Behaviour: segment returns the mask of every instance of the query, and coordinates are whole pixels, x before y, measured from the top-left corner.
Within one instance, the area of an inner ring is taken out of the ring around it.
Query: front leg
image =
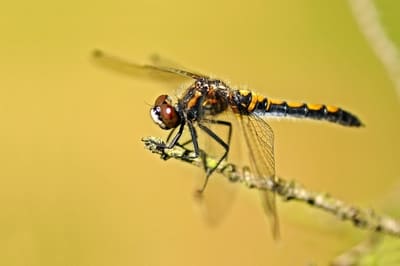
[[[165,149],[170,149],[174,147],[178,142],[183,132],[185,124],[183,121],[180,125],[178,132],[174,137],[170,143],[168,144],[164,142],[160,143],[160,142],[153,141],[153,144],[156,145],[156,148],[161,151],[162,151]],[[168,141],[171,135],[174,131],[175,130],[173,130],[168,137],[167,140]]]

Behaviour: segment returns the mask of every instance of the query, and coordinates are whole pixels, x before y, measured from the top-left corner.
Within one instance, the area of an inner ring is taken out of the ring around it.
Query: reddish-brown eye
[[[173,105],[172,106],[171,99],[167,96],[169,95],[159,95],[155,101],[154,106],[151,110],[150,114],[154,122],[159,125],[162,129],[167,129],[165,130],[171,129],[177,127],[180,123],[180,116]]]
[[[157,97],[155,101],[154,106],[160,106],[165,103],[167,102],[168,96],[166,95],[161,95]]]
[[[180,121],[179,116],[176,111],[171,105],[165,103],[160,105],[160,116],[165,126],[170,129],[178,126]]]

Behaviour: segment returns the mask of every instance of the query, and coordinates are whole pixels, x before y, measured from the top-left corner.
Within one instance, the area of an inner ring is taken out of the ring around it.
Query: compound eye
[[[168,99],[168,95],[161,95],[157,97],[155,101],[154,106],[160,106],[165,103],[167,103]]]
[[[160,109],[160,116],[162,120],[162,121],[168,130],[169,129],[174,128],[178,126],[180,122],[179,116],[176,111],[174,107],[166,103],[159,105]],[[161,97],[160,95],[159,99]]]

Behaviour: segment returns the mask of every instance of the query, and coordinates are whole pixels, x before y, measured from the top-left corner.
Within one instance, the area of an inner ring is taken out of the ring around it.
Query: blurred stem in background
[[[390,78],[394,84],[398,98],[400,99],[400,54],[394,43],[388,35],[379,19],[379,15],[373,0],[349,0],[349,4],[354,17],[359,26],[361,31],[364,35],[375,54],[384,66]]]

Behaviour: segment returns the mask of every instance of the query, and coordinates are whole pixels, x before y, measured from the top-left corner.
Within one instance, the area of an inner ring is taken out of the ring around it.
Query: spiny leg
[[[230,145],[225,142],[217,135],[211,130],[207,127],[200,123],[197,124],[199,124],[199,128],[201,129],[212,138],[225,149],[225,151],[214,167],[210,168],[209,169],[206,165],[206,156],[207,154],[203,152],[202,156],[203,162],[206,168],[207,174],[206,172],[206,177],[204,183],[202,187],[198,192],[199,194],[203,193],[207,185],[209,178],[218,167],[223,160],[227,157],[229,150],[229,146]]]
[[[193,144],[194,151],[195,155],[193,155],[197,158],[200,154],[200,151],[197,138],[197,134],[196,130],[193,125],[191,121],[188,121],[188,125],[191,136],[191,141]]]
[[[230,145],[232,133],[232,126],[231,122],[220,120],[204,119],[201,121],[204,121],[208,123],[216,124],[226,126],[228,127],[228,137],[227,144]],[[181,143],[176,143],[176,145],[178,145],[181,147],[186,148],[185,146],[191,143],[193,143],[193,135],[196,135],[196,139],[197,138],[197,134],[192,134],[191,138]],[[177,128],[173,128],[170,132],[167,137],[166,142],[167,143],[169,142],[176,129]],[[194,128],[193,129],[195,132]]]
[[[162,151],[165,149],[170,149],[177,145],[179,140],[182,135],[185,124],[183,121],[180,126],[178,132],[174,137],[170,143],[169,144],[165,143],[159,144],[161,143],[153,143],[158,147],[156,148]],[[165,159],[169,157],[161,154],[161,158]],[[171,136],[173,132],[174,132],[173,130],[172,133],[170,133]],[[169,135],[168,140],[170,137]]]
[[[185,146],[193,142],[191,138],[183,142],[175,144],[183,148],[188,149]],[[167,144],[170,140],[172,136],[176,129],[177,128],[173,128],[168,135],[167,140],[166,138],[166,142]]]
[[[221,125],[229,127],[228,128],[228,132],[227,145],[230,146],[232,133],[232,123],[228,121],[221,120],[203,119],[202,118],[202,122],[204,121],[208,123]],[[227,156],[228,156],[227,154],[226,158],[227,160]]]
[[[201,149],[201,154],[203,165],[203,167],[207,174],[206,173],[206,178],[201,190],[198,190],[199,193],[202,193],[205,189],[208,183],[209,178],[222,161],[223,159],[227,159],[228,153],[228,151],[225,147],[228,146],[228,149],[231,141],[232,131],[232,126],[231,122],[226,121],[222,120],[204,119],[201,121],[204,122],[226,126],[228,126],[228,138],[227,143],[225,142],[220,138],[213,132],[208,128],[206,129],[210,132],[204,131],[209,135],[225,148],[225,153],[221,159],[218,162],[215,167],[213,167],[210,171],[210,169],[207,164],[207,154],[202,150]],[[205,126],[200,123],[199,127],[203,126],[203,131]],[[215,139],[218,138],[219,140]]]
[[[192,157],[197,158],[202,152],[199,148],[197,137],[197,133],[191,121],[187,121],[187,124],[191,135],[190,139],[182,143],[178,143],[179,139],[182,135],[182,134],[184,127],[184,123],[182,123],[177,134],[174,137],[170,144],[157,144],[157,145],[159,149],[169,149],[174,147],[175,146],[181,147],[185,149],[187,149],[185,146],[192,142],[194,150],[193,148],[194,156],[189,156]],[[168,143],[174,133],[176,129],[175,127],[174,129],[172,129],[167,138],[166,141]],[[162,154],[161,158],[165,160],[169,159],[170,157],[165,155],[164,157]]]

